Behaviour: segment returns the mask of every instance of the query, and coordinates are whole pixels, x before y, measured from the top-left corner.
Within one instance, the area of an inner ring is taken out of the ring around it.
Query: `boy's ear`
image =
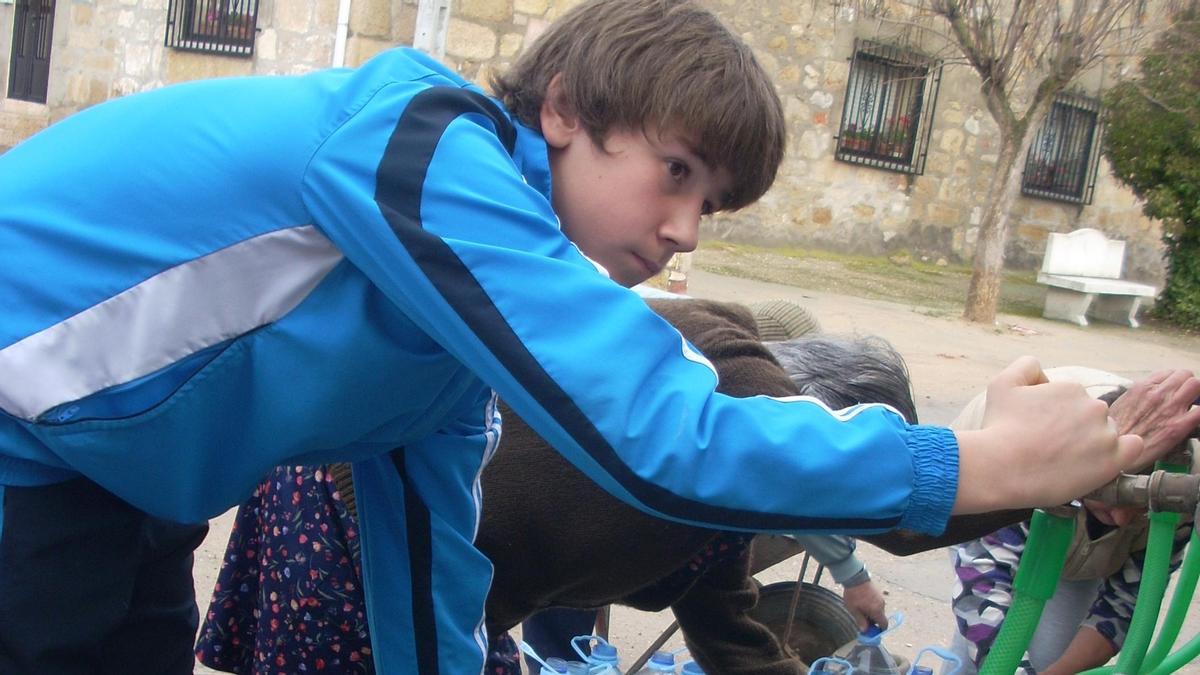
[[[579,119],[566,99],[562,83],[562,73],[557,73],[551,80],[547,88],[540,111],[540,121],[542,134],[549,146],[558,149],[565,148],[576,135],[580,129]]]

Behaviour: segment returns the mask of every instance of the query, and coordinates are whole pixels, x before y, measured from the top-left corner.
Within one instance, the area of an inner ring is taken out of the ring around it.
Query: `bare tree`
[[[1040,125],[1051,110],[1055,97],[1102,58],[1133,53],[1147,29],[1142,18],[1149,15],[1167,16],[1169,0],[1160,0],[1162,7],[1146,7],[1152,0],[911,0],[907,3],[876,0],[856,5],[869,16],[919,26],[940,36],[958,56],[947,61],[964,61],[978,74],[986,107],[999,128],[999,151],[994,174],[990,181],[980,227],[964,315],[968,320],[991,323],[995,318],[1013,205],[1020,193],[1022,173],[1018,164],[1026,155]]]

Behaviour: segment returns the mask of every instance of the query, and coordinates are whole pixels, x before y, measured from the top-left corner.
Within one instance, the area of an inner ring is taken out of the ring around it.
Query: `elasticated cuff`
[[[865,567],[862,567],[859,571],[843,581],[838,581],[843,587],[848,588],[854,587],[868,582],[871,578]]]
[[[946,428],[926,425],[914,425],[909,427],[906,443],[913,457],[913,489],[908,506],[898,528],[938,536],[944,532],[957,493],[959,468],[957,439],[952,431]]]
[[[853,554],[833,565],[828,566],[828,570],[835,581],[839,584],[847,587],[856,585],[869,579],[864,563]],[[865,577],[858,581],[855,581],[860,575]]]

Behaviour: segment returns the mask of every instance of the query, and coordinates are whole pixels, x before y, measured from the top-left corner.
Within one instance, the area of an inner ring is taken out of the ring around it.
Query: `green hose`
[[[1166,656],[1176,640],[1192,599],[1200,571],[1200,537],[1194,529],[1180,574],[1178,584],[1158,639],[1143,661],[1140,673],[1152,675],[1166,675],[1175,671],[1187,664],[1200,655],[1200,635],[1195,638],[1170,657]],[[1115,672],[1115,666],[1102,666],[1079,673],[1079,675],[1108,675]]]
[[[1153,512],[1149,514],[1150,530],[1143,569],[1143,573],[1138,592],[1138,597],[1130,627],[1115,668],[1116,673],[1124,675],[1138,675],[1151,640],[1169,577],[1169,565],[1174,539],[1174,534],[1180,519],[1180,513]]]
[[[1167,614],[1163,619],[1161,632],[1154,645],[1147,654],[1141,670],[1147,672],[1155,670],[1166,657],[1177,638],[1194,594],[1200,572],[1200,538],[1195,531],[1194,524],[1192,534],[1173,598]],[[1190,463],[1173,463],[1161,460],[1156,463],[1155,468],[1177,473],[1190,473]]]
[[[1177,586],[1167,613],[1163,620],[1160,634],[1154,645],[1146,655],[1142,668],[1142,672],[1153,671],[1163,662],[1178,636],[1194,594],[1200,572],[1200,536],[1193,530],[1184,562],[1179,574]]]
[[[1074,529],[1074,516],[1064,517],[1037,510],[1033,516],[1028,540],[1013,584],[1014,592],[1013,604],[1006,615],[999,633],[983,663],[980,675],[1011,675],[1018,667],[1036,628],[1046,601],[1053,595],[1063,566]]]
[[[1138,592],[1139,601],[1136,606],[1129,630],[1116,665],[1113,672],[1133,675],[1154,668],[1173,643],[1178,632],[1178,624],[1183,621],[1181,615],[1172,635],[1167,639],[1170,623],[1166,624],[1156,647],[1158,655],[1152,660],[1145,660],[1170,574],[1170,562],[1175,533],[1182,515],[1176,513],[1152,512],[1150,516],[1150,532],[1143,567],[1143,575]],[[1191,465],[1160,460],[1155,465],[1155,469],[1176,473],[1187,473]]]
[[[1186,665],[1190,663],[1200,655],[1200,635],[1197,635],[1177,651],[1164,659],[1159,665],[1149,672],[1149,675],[1166,675],[1174,672]]]

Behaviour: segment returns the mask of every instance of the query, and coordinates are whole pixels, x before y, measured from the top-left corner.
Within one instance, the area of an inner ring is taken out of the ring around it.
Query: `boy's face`
[[[697,246],[700,217],[720,209],[726,202],[734,181],[727,171],[711,168],[683,137],[674,134],[658,135],[651,131],[611,131],[601,149],[581,126],[548,124],[543,114],[543,130],[549,146],[553,188],[553,205],[562,223],[564,233],[589,257],[607,269],[612,279],[628,287],[658,274],[674,253],[693,250]]]

